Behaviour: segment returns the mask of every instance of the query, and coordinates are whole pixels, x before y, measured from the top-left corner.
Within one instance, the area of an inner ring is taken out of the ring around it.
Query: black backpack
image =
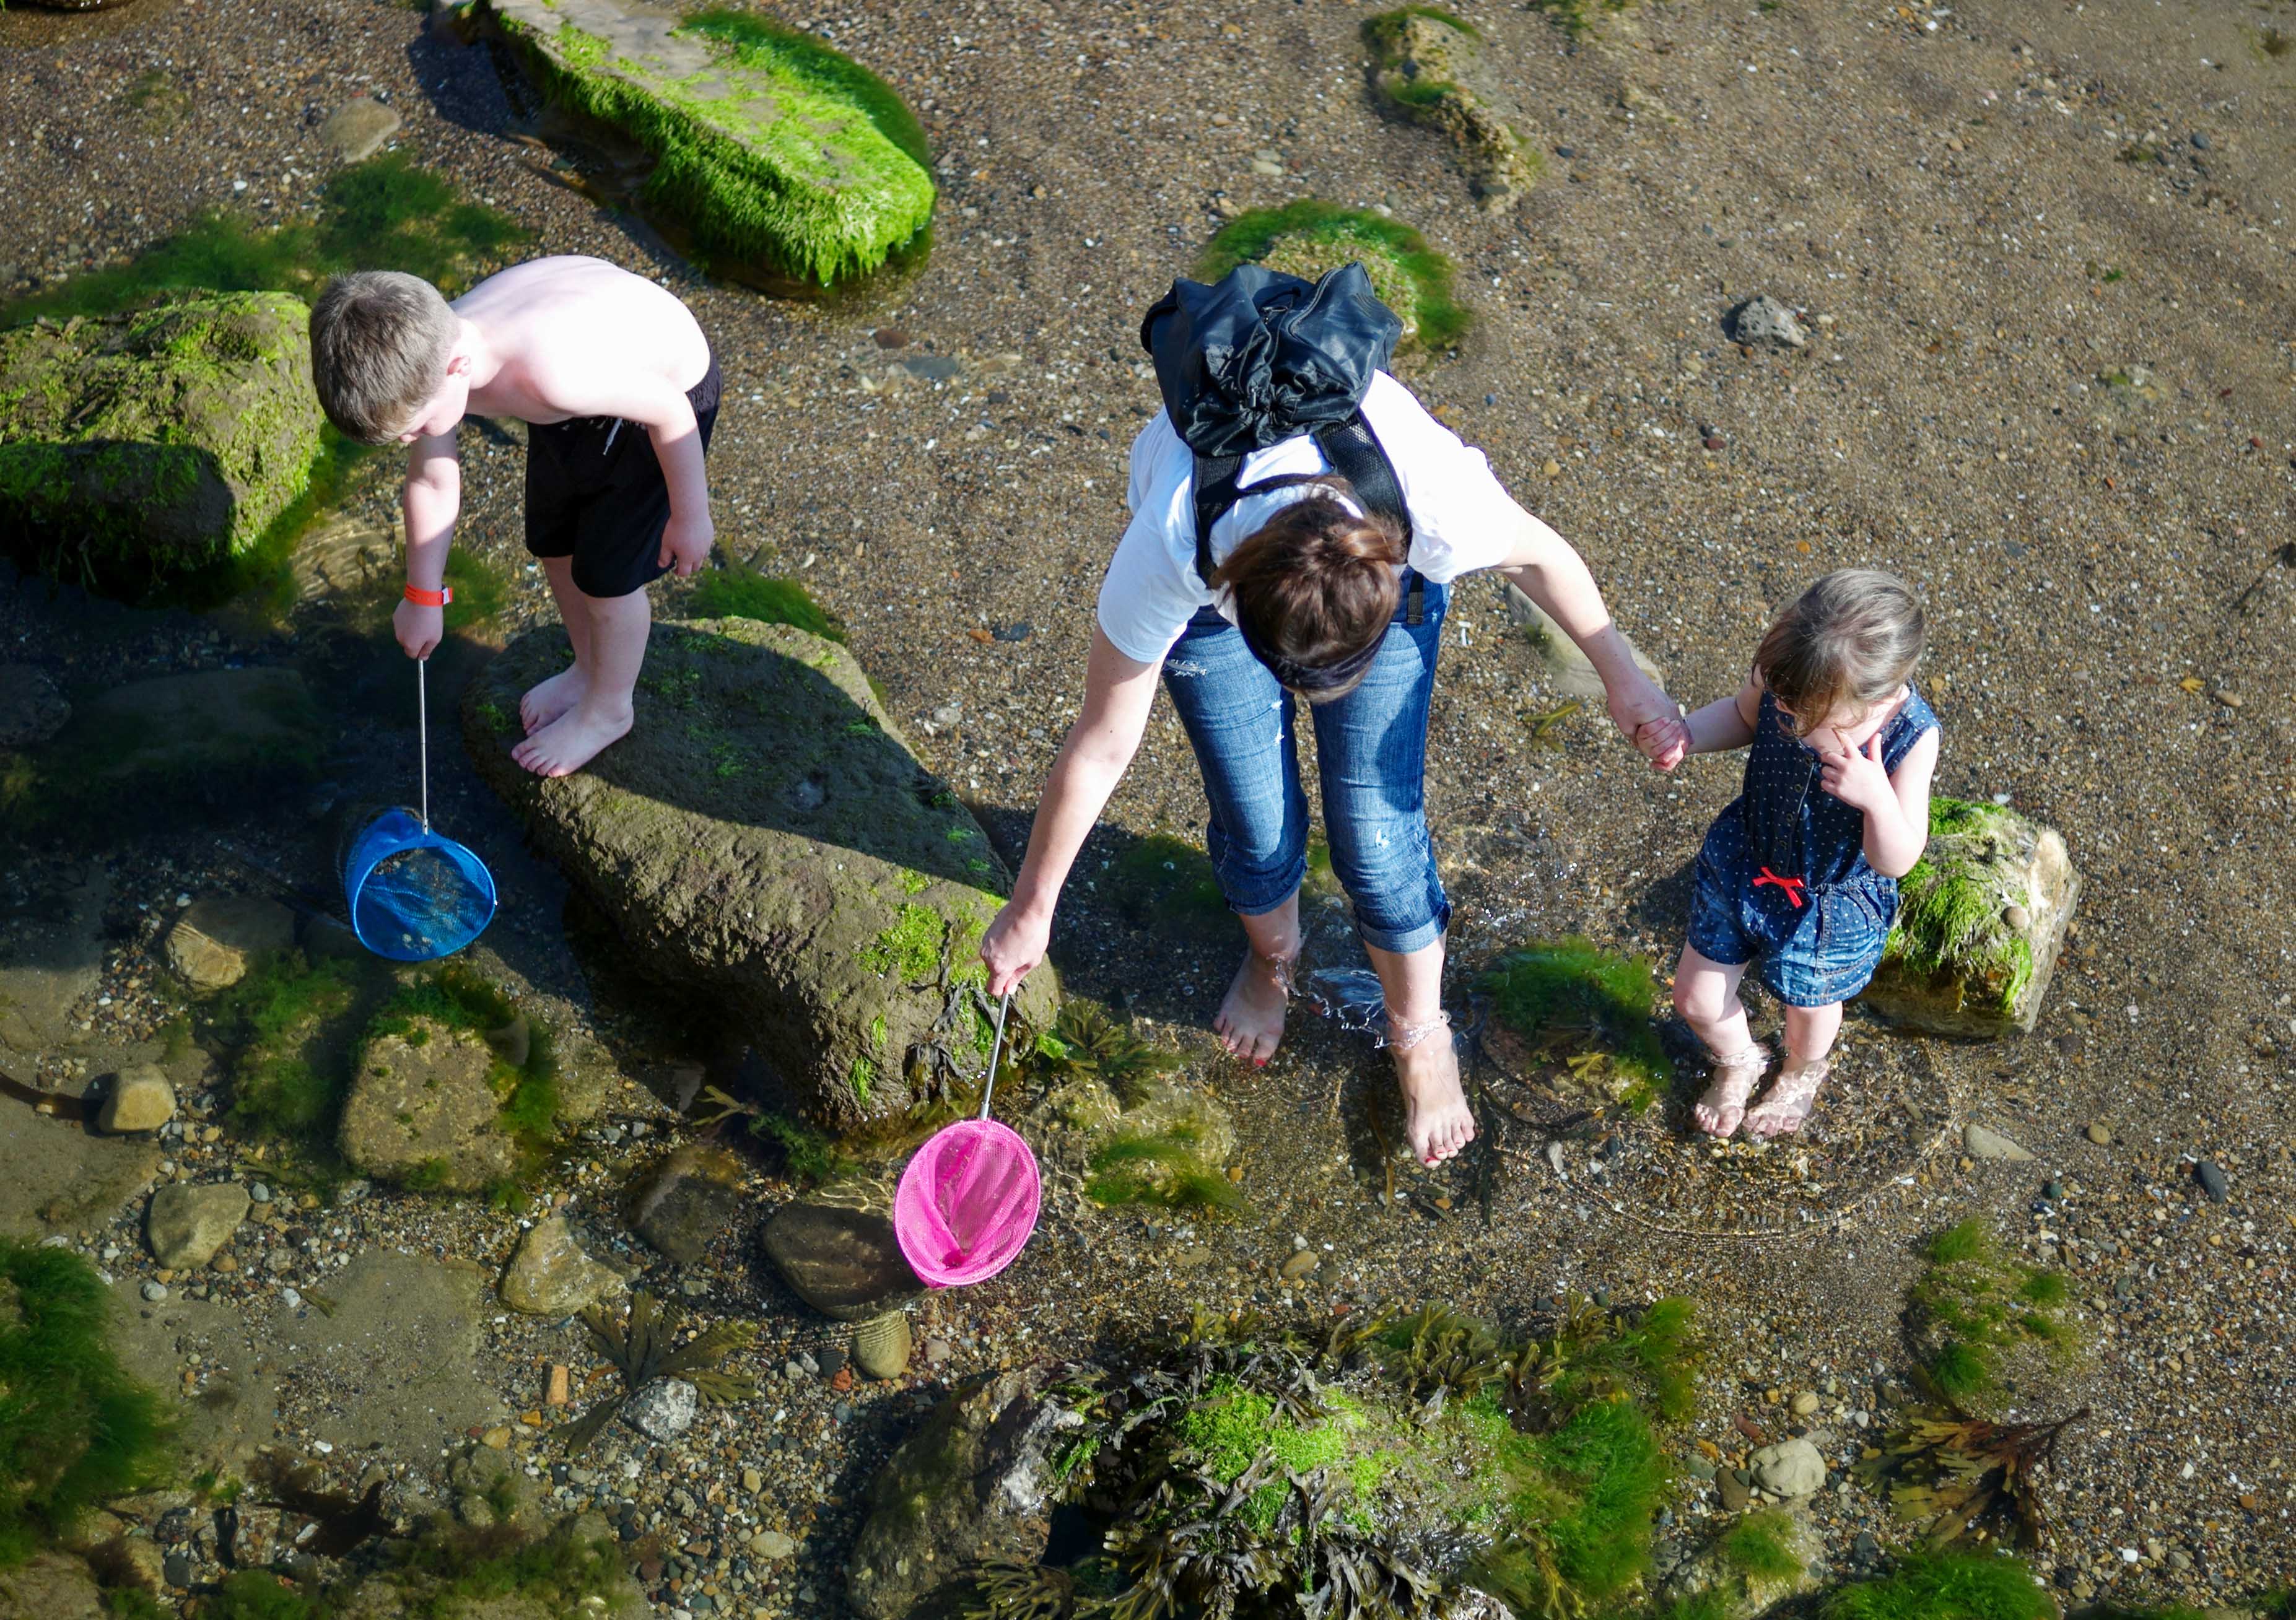
[[[1332,470],[1350,482],[1364,507],[1398,524],[1407,544],[1412,525],[1392,464],[1362,415],[1361,402],[1376,372],[1388,365],[1402,328],[1399,319],[1375,296],[1362,266],[1350,262],[1315,282],[1244,262],[1213,284],[1177,279],[1142,321],[1141,342],[1152,359],[1167,414],[1194,457],[1195,559],[1199,579],[1210,585],[1212,525],[1241,498],[1236,475],[1249,453],[1309,431]]]

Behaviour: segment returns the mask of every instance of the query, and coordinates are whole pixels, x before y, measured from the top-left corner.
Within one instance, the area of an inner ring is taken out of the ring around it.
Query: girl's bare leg
[[[1248,953],[1237,970],[1213,1026],[1229,1053],[1263,1068],[1277,1049],[1283,1031],[1286,1002],[1301,944],[1297,889],[1272,912],[1240,918],[1249,942]]]
[[[1454,1156],[1475,1137],[1475,1122],[1461,1085],[1457,1057],[1447,1024],[1442,1020],[1441,982],[1445,946],[1439,939],[1419,950],[1401,954],[1366,945],[1366,952],[1382,984],[1389,1028],[1389,1039],[1406,1110],[1406,1128],[1413,1153],[1423,1163],[1431,1166]]]
[[[1752,1039],[1738,989],[1746,964],[1720,964],[1685,945],[1676,971],[1672,1002],[1677,1011],[1689,1024],[1712,1058],[1712,1082],[1693,1109],[1700,1129],[1714,1136],[1728,1137],[1739,1128],[1749,1099],[1767,1063],[1767,1052]]]
[[[1789,1060],[1764,1100],[1746,1115],[1744,1124],[1750,1135],[1759,1138],[1796,1133],[1812,1109],[1816,1094],[1830,1072],[1829,1055],[1842,1021],[1843,1008],[1839,1002],[1815,1008],[1787,1007],[1784,1025]]]

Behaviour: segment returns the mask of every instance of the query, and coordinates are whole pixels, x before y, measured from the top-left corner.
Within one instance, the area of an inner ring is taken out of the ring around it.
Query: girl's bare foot
[[[1711,1058],[1712,1082],[1693,1107],[1693,1116],[1702,1132],[1724,1139],[1736,1133],[1744,1116],[1748,1100],[1767,1067],[1769,1054],[1767,1049],[1757,1043],[1739,1052]]]
[[[1268,957],[1247,949],[1212,1026],[1227,1051],[1235,1057],[1264,1068],[1280,1044],[1296,955],[1288,958]]]
[[[1745,1115],[1744,1126],[1750,1137],[1758,1140],[1796,1133],[1812,1111],[1816,1093],[1830,1072],[1830,1062],[1824,1059],[1788,1062],[1762,1101]]]
[[[579,665],[574,665],[530,688],[521,699],[520,711],[524,731],[529,736],[553,723],[578,706],[587,691],[587,678]]]
[[[632,725],[632,708],[626,703],[616,712],[586,704],[574,708],[519,744],[512,750],[516,763],[540,777],[561,777],[579,770],[603,749],[627,733]]]
[[[1406,1131],[1414,1157],[1429,1166],[1442,1163],[1464,1149],[1476,1134],[1475,1120],[1461,1087],[1456,1050],[1450,1036],[1447,1016],[1439,1014],[1433,1024],[1402,1027],[1389,1042],[1406,1109]]]

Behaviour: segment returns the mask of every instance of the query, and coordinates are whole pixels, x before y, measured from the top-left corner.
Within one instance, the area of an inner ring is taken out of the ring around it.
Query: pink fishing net
[[[931,1287],[966,1286],[993,1277],[1016,1259],[1037,1223],[1041,1193],[1038,1170],[1031,1150],[1015,1132],[992,1118],[951,1124],[923,1144],[904,1170],[894,1203],[894,1229],[900,1248],[917,1275]]]

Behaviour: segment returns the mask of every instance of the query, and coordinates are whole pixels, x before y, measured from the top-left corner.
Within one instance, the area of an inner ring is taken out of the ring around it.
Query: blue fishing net
[[[361,824],[347,839],[341,869],[353,932],[366,948],[394,961],[423,961],[448,955],[470,944],[488,924],[496,905],[496,884],[485,865],[466,847],[426,830],[416,812],[396,806]]]

